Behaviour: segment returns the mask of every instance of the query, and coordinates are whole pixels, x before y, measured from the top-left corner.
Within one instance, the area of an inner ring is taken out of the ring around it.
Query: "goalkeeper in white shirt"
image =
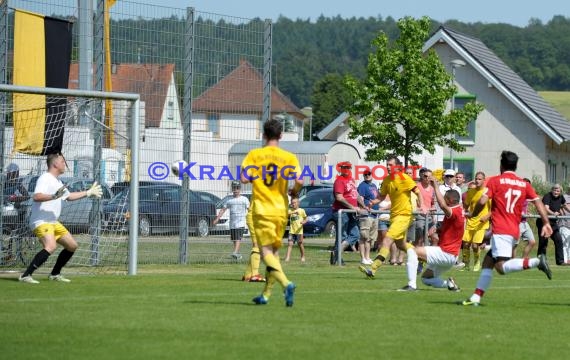
[[[76,241],[71,234],[58,220],[61,213],[63,200],[72,201],[87,197],[95,197],[100,198],[102,194],[101,186],[95,182],[89,190],[77,192],[70,192],[58,177],[65,172],[66,166],[65,158],[60,154],[49,154],[47,158],[48,171],[39,177],[35,189],[29,224],[33,232],[39,239],[43,246],[42,250],[37,253],[24,273],[20,276],[19,281],[31,284],[38,284],[39,282],[32,278],[33,272],[43,265],[54,252],[58,243],[64,248],[60,253],[48,279],[54,281],[69,282],[71,281],[61,275],[61,270],[72,257],[78,246]]]

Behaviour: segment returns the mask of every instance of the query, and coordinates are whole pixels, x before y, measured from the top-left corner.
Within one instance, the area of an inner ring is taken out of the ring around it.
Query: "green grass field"
[[[394,291],[405,284],[405,267],[384,266],[374,280],[366,280],[358,270],[356,254],[347,254],[347,266],[339,267],[311,261],[301,265],[296,259],[284,267],[288,277],[298,285],[294,308],[286,308],[278,285],[269,305],[255,306],[250,300],[261,291],[262,284],[240,282],[244,264],[216,264],[184,266],[140,266],[138,276],[101,275],[95,276],[73,276],[70,284],[48,282],[42,273],[35,277],[42,282],[35,286],[16,282],[17,274],[1,274],[0,279],[0,355],[2,359],[339,359],[375,358],[390,359],[470,359],[490,357],[500,359],[566,359],[570,350],[568,335],[570,331],[570,267],[553,267],[554,278],[551,282],[537,269],[504,276],[496,275],[481,307],[456,306],[456,301],[466,298],[475,286],[478,272],[451,272],[463,290],[459,293],[427,288],[418,282],[421,292],[403,293]]]
[[[539,94],[567,119],[570,120],[570,92],[566,91],[540,91]]]

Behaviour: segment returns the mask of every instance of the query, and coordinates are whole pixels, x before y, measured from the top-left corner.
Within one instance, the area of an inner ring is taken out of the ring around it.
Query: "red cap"
[[[337,165],[338,168],[352,168],[352,164],[348,161],[343,161],[345,162],[339,162]]]

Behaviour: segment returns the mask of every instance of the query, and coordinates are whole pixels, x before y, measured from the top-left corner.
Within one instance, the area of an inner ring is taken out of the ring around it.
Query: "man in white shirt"
[[[49,154],[47,158],[48,171],[38,178],[35,189],[29,222],[31,228],[42,244],[44,248],[37,253],[24,273],[20,276],[19,281],[31,284],[40,283],[32,278],[32,273],[47,261],[49,257],[55,250],[58,243],[64,247],[60,253],[48,279],[67,283],[71,281],[60,274],[61,270],[72,257],[78,246],[77,242],[70,233],[58,220],[61,213],[63,200],[71,201],[93,196],[99,198],[102,194],[101,186],[95,182],[89,190],[71,193],[58,178],[66,170],[66,161],[62,154]]]
[[[237,260],[241,259],[242,257],[239,252],[239,249],[246,225],[246,217],[250,204],[249,199],[241,194],[241,183],[238,181],[232,181],[232,189],[233,197],[226,201],[216,218],[214,219],[213,224],[215,225],[223,215],[228,208],[230,212],[229,227],[230,225],[230,236],[234,246],[232,257]]]

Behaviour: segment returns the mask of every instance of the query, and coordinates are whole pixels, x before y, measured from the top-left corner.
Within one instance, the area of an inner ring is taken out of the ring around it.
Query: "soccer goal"
[[[136,275],[137,263],[138,205],[127,209],[128,204],[138,204],[138,181],[129,181],[139,178],[140,119],[138,94],[0,85],[0,151],[3,195],[0,199],[2,240],[0,244],[0,272],[24,268],[41,246],[27,226],[35,185],[38,177],[47,170],[46,159],[47,154],[60,153],[66,158],[67,170],[60,178],[72,192],[86,190],[96,181],[103,185],[103,195],[101,199],[86,198],[64,203],[60,220],[70,231],[80,246],[66,269],[79,273],[120,272]],[[115,201],[117,193],[126,189],[130,190],[111,214],[107,211],[109,202]],[[59,249],[38,272],[46,272],[50,270],[57,257]],[[113,222],[114,226],[109,226],[109,219],[115,220],[121,218],[123,223]],[[117,183],[123,187],[114,188]]]

